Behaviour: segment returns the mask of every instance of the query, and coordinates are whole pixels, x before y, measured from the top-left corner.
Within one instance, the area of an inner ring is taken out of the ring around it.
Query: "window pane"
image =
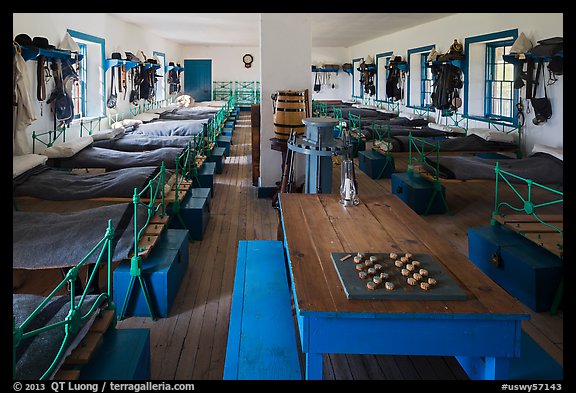
[[[505,63],[504,68],[504,80],[506,80],[510,81],[514,80],[514,65],[510,63]]]
[[[499,82],[493,82],[492,85],[492,98],[500,98],[501,96],[501,83]]]
[[[502,103],[502,115],[506,117],[512,117],[512,105],[510,100],[503,100]]]
[[[492,102],[492,115],[497,115],[497,116],[501,115],[501,110],[500,105],[501,101],[496,99],[493,99]]]
[[[504,48],[502,47],[496,47],[495,50],[495,62],[502,62],[503,60],[502,55],[503,57],[504,52]]]
[[[505,82],[503,83],[502,84],[502,98],[505,99],[512,99],[512,84],[509,82]]]
[[[496,64],[494,67],[494,76],[493,80],[503,80],[504,78],[504,65],[502,64]]]

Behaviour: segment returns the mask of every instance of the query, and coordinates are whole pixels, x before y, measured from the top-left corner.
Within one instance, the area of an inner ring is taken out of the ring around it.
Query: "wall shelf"
[[[76,59],[81,60],[84,56],[79,54],[72,55],[72,52],[64,50],[54,49],[45,49],[41,48],[37,49],[33,49],[21,46],[20,46],[22,56],[26,61],[31,60],[36,60],[38,56],[43,56],[48,59]]]
[[[115,67],[122,66],[126,66],[126,70],[128,70],[135,67],[141,64],[137,62],[120,59],[106,59],[105,62],[104,66],[104,70],[105,72],[109,70],[110,68]]]
[[[524,54],[513,54],[503,55],[503,61],[514,64],[518,64],[522,61],[524,61],[530,58],[534,60],[534,62],[541,62],[539,61],[548,62],[551,60],[551,57],[539,56],[534,55],[530,53]],[[553,56],[559,56],[563,57],[563,49],[557,53]]]
[[[438,65],[446,64],[450,64],[462,70],[464,69],[464,60],[446,60],[444,61],[440,60],[437,60],[433,61],[429,61],[427,62],[427,66],[431,67],[433,65],[437,66]]]

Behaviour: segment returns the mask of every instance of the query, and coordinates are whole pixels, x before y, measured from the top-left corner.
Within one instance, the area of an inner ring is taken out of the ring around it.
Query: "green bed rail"
[[[85,117],[80,119],[79,136],[82,137],[85,130],[90,136],[96,130],[101,131],[101,124],[103,119],[108,118],[107,116],[99,116],[91,118]]]
[[[61,136],[62,142],[66,142],[66,130],[67,128],[65,124],[64,126],[56,128],[56,129],[43,132],[39,132],[33,131],[32,134],[32,153],[34,154],[36,150],[36,142],[41,144],[48,148],[54,145],[54,144]],[[43,140],[47,135],[47,141]]]
[[[389,100],[375,100],[376,104],[376,107],[380,109],[385,109],[392,112],[399,114],[400,112],[400,102],[396,102]]]
[[[545,222],[538,214],[537,210],[543,207],[563,203],[563,192],[546,186],[504,170],[499,167],[499,163],[497,162],[494,169],[496,174],[495,189],[495,195],[494,210],[492,214],[491,224],[494,225],[497,221],[494,217],[498,215],[505,216],[500,210],[504,206],[509,208],[516,212],[521,212],[534,217],[537,221],[546,226],[563,235],[563,230],[550,223]],[[502,180],[513,192],[518,198],[516,206],[506,201],[499,201],[500,183]],[[553,200],[541,203],[533,203],[533,189],[534,187],[551,193],[558,196],[558,199]],[[524,198],[515,186],[510,182],[509,177],[518,180],[523,184],[527,185],[527,194]]]
[[[71,337],[79,331],[83,323],[98,311],[100,305],[106,302],[106,309],[115,311],[115,307],[112,300],[111,291],[112,286],[111,282],[112,260],[113,250],[112,241],[114,237],[114,231],[111,220],[108,220],[108,225],[104,236],[81,261],[67,272],[66,276],[21,324],[17,327],[13,316],[13,378],[16,374],[16,351],[21,342],[48,330],[64,327],[65,335],[61,345],[54,359],[49,367],[41,376],[41,380],[48,378],[53,372],[64,354]],[[26,327],[33,321],[49,302],[67,284],[70,292],[70,311],[63,321],[58,322],[30,331],[25,331]],[[82,315],[81,309],[92,283],[97,280],[99,269],[106,254],[107,256],[107,287],[106,292],[100,294],[86,314]],[[99,249],[98,258],[79,300],[76,303],[75,283],[78,278],[79,271],[86,263]]]

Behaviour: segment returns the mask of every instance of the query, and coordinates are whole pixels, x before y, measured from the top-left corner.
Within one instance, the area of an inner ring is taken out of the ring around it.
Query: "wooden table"
[[[381,192],[373,192],[361,197],[359,206],[344,207],[338,203],[339,194],[280,194],[281,216],[302,351],[306,354],[306,379],[322,379],[322,354],[328,353],[455,356],[472,379],[508,379],[509,359],[520,355],[521,321],[529,318],[512,297],[484,274],[419,216],[395,196]],[[370,252],[426,253],[435,259],[462,287],[468,295],[466,300],[348,300],[330,256],[332,252],[354,253],[359,251]]]

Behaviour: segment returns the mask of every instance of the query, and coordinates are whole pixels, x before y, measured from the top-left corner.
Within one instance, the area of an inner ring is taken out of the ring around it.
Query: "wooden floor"
[[[144,317],[130,317],[118,323],[117,328],[149,327],[151,334],[151,362],[152,378],[156,380],[189,380],[222,379],[225,356],[238,241],[257,239],[277,239],[278,211],[272,208],[271,199],[259,199],[251,181],[250,112],[242,112],[233,135],[230,157],[226,158],[223,173],[215,176],[215,193],[212,201],[210,219],[203,240],[191,242],[189,246],[190,260],[169,317],[153,321]],[[349,380],[377,379],[382,380],[436,380],[469,379],[453,357],[412,356],[338,355],[325,355],[324,360],[324,379]],[[452,215],[432,215],[424,217],[462,253],[467,255],[467,227],[488,224],[493,202],[493,183],[448,185],[447,195]],[[561,364],[563,355],[563,310],[554,317],[546,313],[535,313],[525,307],[532,319],[524,323],[523,328]],[[50,287],[49,275],[30,274],[18,292],[45,293]],[[379,187],[390,192],[390,179],[372,180],[358,170],[360,197],[363,187]],[[334,177],[338,176],[339,167],[335,166]],[[61,279],[55,272],[54,279]]]

